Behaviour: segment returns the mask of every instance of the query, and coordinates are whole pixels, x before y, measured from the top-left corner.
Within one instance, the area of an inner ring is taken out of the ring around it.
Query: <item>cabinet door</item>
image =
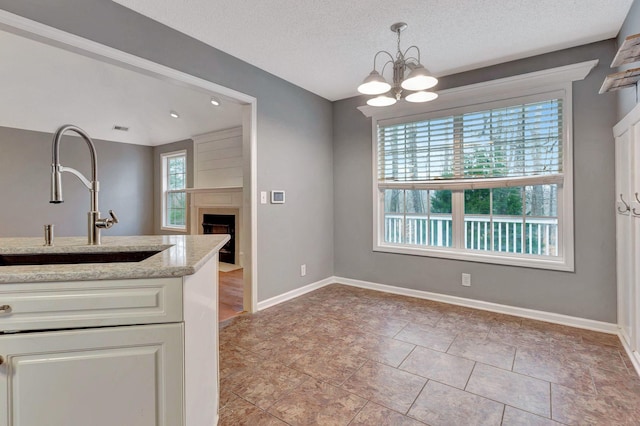
[[[160,325],[135,326],[0,335],[0,355],[5,359],[0,368],[0,426],[105,426],[122,425],[149,426],[164,425],[168,426],[183,425],[183,324],[164,324]]]

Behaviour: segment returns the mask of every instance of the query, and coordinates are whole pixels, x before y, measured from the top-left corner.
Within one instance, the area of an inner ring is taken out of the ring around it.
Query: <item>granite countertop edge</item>
[[[85,237],[69,237],[55,238],[55,246],[45,247],[41,238],[0,238],[0,255],[18,254],[63,253],[150,251],[157,250],[161,252],[139,262],[129,262],[39,265],[0,266],[0,283],[24,283],[66,281],[82,281],[180,277],[196,273],[206,262],[212,258],[229,239],[229,235],[166,235],[103,237],[102,246],[88,246]]]

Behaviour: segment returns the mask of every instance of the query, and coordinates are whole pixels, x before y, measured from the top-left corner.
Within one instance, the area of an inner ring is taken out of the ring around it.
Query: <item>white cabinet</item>
[[[183,424],[183,324],[170,324],[24,333],[0,335],[0,353],[4,359],[0,372],[0,426],[102,426],[125,425],[148,426],[171,426]]]
[[[636,368],[640,370],[640,214],[640,105],[638,105],[622,120],[614,128],[616,159],[616,201],[615,205],[616,215],[618,313],[618,323],[624,343],[632,352],[632,358]]]
[[[124,425],[147,426],[180,426],[185,424],[185,358],[191,350],[185,350],[184,283],[194,280],[199,274],[191,276],[173,278],[0,284],[0,415],[0,426],[103,426]],[[215,336],[214,322],[208,330]],[[217,369],[211,374],[217,379]]]

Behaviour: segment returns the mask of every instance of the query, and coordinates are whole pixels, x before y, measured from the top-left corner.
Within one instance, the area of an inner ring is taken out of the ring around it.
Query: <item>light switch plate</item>
[[[261,191],[260,194],[260,203],[263,204],[267,204],[267,191]]]

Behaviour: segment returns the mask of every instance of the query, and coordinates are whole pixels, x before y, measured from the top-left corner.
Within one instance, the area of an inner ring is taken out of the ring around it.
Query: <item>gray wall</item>
[[[598,91],[615,51],[615,42],[611,40],[441,78],[438,90],[599,58],[600,63],[584,81],[573,83],[574,128],[575,273],[561,272],[385,253],[372,252],[372,159],[371,121],[355,108],[366,103],[364,98],[352,98],[334,103],[334,167],[335,275],[344,277],[546,311],[616,323],[615,236],[615,216],[612,212],[614,179],[614,153],[611,127],[615,122],[616,96],[612,94],[598,95]],[[462,272],[472,274],[472,287],[461,287]]]
[[[0,237],[43,236],[43,224],[54,223],[56,236],[87,236],[87,215],[90,205],[89,192],[77,178],[69,173],[63,173],[63,188],[64,204],[50,204],[51,150],[53,134],[0,127]],[[153,233],[153,169],[152,148],[135,145],[95,140],[98,162],[98,177],[100,184],[100,207],[103,217],[108,217],[108,210],[113,208],[121,222],[108,230],[103,230],[103,236],[149,234]],[[61,164],[81,171],[86,177],[90,177],[90,155],[85,142],[77,137],[65,136],[60,145]]]
[[[0,0],[0,8],[25,17],[242,92],[257,97],[257,130],[258,190],[283,189],[287,191],[285,205],[255,204],[258,214],[258,301],[266,299],[333,275],[333,181],[332,158],[332,106],[330,102],[231,56],[112,2],[101,0],[32,0],[26,1]],[[307,263],[307,277],[299,277],[300,263]]]
[[[627,36],[640,33],[640,0],[635,0],[632,5],[618,36],[617,40],[619,46]],[[640,97],[640,88],[638,84],[633,88],[622,89],[616,92],[618,96],[618,120],[622,119],[639,101]],[[635,68],[639,66],[637,62],[636,63],[628,64],[623,66],[618,69],[611,69],[610,73],[631,68]]]
[[[154,147],[153,152],[154,172],[153,170],[154,182],[154,234],[185,234],[185,232],[179,232],[162,230],[162,179],[163,181],[161,154],[182,150],[186,150],[187,158],[187,187],[192,188],[194,185],[194,144],[192,139],[179,141]],[[187,233],[190,229],[189,218],[187,218]]]

